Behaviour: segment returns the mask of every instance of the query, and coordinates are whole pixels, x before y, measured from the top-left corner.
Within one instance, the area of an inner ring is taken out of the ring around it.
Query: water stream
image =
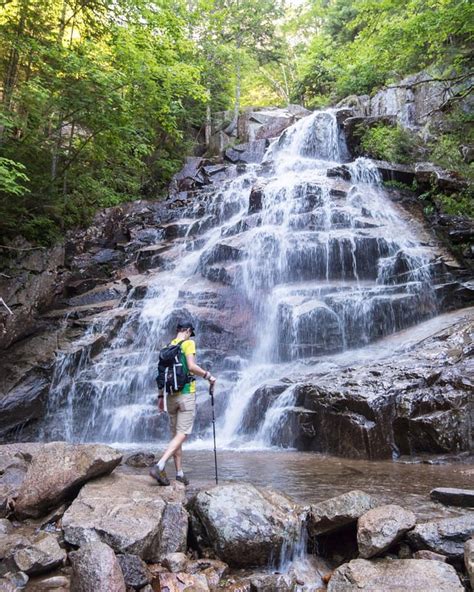
[[[331,176],[331,171],[349,158],[334,109],[314,113],[292,126],[270,145],[262,165],[248,165],[243,173],[234,168],[228,180],[196,197],[180,227],[185,231],[166,246],[166,263],[147,276],[147,292],[141,300],[133,289],[115,313],[97,318],[74,350],[62,353],[58,362],[49,399],[48,415],[42,426],[42,438],[119,443],[151,442],[168,437],[165,420],[156,413],[155,369],[158,349],[170,339],[178,317],[191,317],[197,326],[198,362],[211,363],[219,379],[217,395],[218,441],[220,448],[268,448],[278,441],[278,427],[284,412],[294,404],[290,385],[260,419],[259,431],[251,440],[241,431],[243,418],[253,404],[256,388],[271,379],[307,372],[316,364],[330,363],[342,355],[346,363],[374,341],[436,315],[437,307],[431,262],[435,256],[432,249],[417,238],[417,225],[392,204],[383,188],[375,166],[365,158],[349,164],[350,180]],[[194,447],[210,446],[208,417],[204,414],[198,422]],[[108,344],[94,357],[84,344],[104,335]],[[198,402],[206,397],[204,383],[198,383]]]

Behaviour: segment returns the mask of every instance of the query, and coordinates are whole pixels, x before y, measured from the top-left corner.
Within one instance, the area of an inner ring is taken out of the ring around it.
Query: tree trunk
[[[235,96],[234,111],[233,118],[230,124],[224,130],[225,134],[231,135],[236,129],[238,125],[238,120],[240,107],[241,85],[241,68],[240,57],[237,53],[236,76]],[[238,136],[238,130],[236,134]]]
[[[18,42],[24,31],[26,20],[26,12],[27,2],[22,1],[19,8],[19,19],[14,40],[13,40],[6,70],[3,87],[3,102],[7,110],[11,110],[13,94],[17,79],[20,59],[20,54],[18,48]]]
[[[205,136],[205,144],[206,148],[208,148],[210,143],[211,131],[211,108],[209,104],[208,104],[206,108],[206,113],[205,128],[204,132]]]

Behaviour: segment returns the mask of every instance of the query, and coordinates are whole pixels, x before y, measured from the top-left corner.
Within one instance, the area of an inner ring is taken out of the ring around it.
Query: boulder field
[[[276,491],[241,481],[187,488],[174,480],[170,487],[159,487],[147,474],[144,465],[136,469],[138,454],[126,465],[121,465],[122,454],[104,445],[77,445],[55,442],[47,444],[21,444],[0,446],[0,502],[4,518],[0,518],[0,590],[12,592],[52,590],[78,592],[185,591],[271,592],[376,590],[463,591],[473,575],[474,514],[468,506],[459,517],[419,522],[415,514],[398,505],[382,505],[376,497],[356,489],[305,507]],[[461,490],[465,507],[472,491]]]

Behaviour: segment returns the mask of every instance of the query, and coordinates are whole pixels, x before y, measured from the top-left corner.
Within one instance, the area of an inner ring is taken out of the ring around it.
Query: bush
[[[361,147],[364,154],[370,157],[397,163],[411,163],[416,157],[418,147],[416,139],[406,130],[400,126],[391,126],[384,124],[379,124],[375,126],[361,130],[360,134],[361,140]]]

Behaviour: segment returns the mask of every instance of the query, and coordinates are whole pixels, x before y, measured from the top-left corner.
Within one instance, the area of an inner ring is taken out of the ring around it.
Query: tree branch
[[[437,78],[433,77],[429,79],[421,80],[415,82],[410,84],[398,85],[383,85],[383,89],[406,88],[410,88],[424,84],[428,84],[434,82],[460,82],[474,76],[474,72],[468,72],[468,73],[458,76],[450,78]]]

